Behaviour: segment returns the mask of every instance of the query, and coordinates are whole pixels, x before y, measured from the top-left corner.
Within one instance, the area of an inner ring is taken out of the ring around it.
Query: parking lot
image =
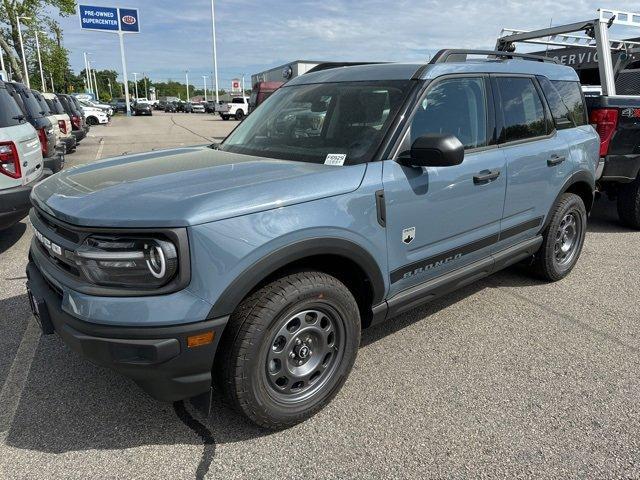
[[[5,478],[321,478],[467,478],[471,477],[602,478],[636,478],[640,476],[640,308],[639,303],[640,235],[617,225],[611,202],[600,200],[592,216],[583,255],[572,275],[557,284],[545,284],[532,279],[517,266],[364,332],[360,352],[351,376],[332,404],[309,421],[288,430],[274,433],[256,428],[221,404],[217,397],[209,418],[203,418],[188,403],[162,404],[147,396],[132,382],[112,372],[87,363],[53,336],[42,337],[30,314],[24,284],[30,234],[24,221],[0,235],[0,477]],[[115,155],[220,140],[238,123],[209,115],[156,113],[151,117],[115,117],[109,126],[95,127],[67,162],[67,168]]]

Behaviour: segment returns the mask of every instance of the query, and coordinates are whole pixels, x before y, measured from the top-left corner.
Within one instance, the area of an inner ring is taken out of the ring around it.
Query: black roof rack
[[[519,59],[542,62],[558,63],[555,59],[547,57],[512,52],[485,50],[461,49],[444,49],[436,53],[429,63],[431,64],[459,62],[465,62],[468,55],[486,55],[487,57],[491,57],[513,59]]]

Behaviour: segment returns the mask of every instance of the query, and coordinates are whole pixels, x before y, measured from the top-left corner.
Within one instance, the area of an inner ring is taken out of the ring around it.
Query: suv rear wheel
[[[244,118],[244,114],[243,110],[239,109],[236,113],[235,115],[235,119],[239,121],[240,121]]]
[[[286,428],[309,418],[330,402],[343,385],[355,361],[360,340],[360,319],[357,303],[348,288],[334,277],[318,271],[306,271],[288,275],[264,286],[245,299],[231,316],[214,370],[217,380],[230,404],[254,423],[272,429]]]
[[[579,196],[571,193],[565,193],[560,198],[551,214],[550,222],[543,233],[543,244],[535,255],[533,267],[535,272],[544,279],[550,281],[557,281],[568,275],[575,265],[580,255],[584,242],[587,223],[587,216],[586,209],[582,200]]]
[[[621,221],[624,225],[631,228],[640,230],[640,176],[633,182],[622,186],[618,194],[617,205],[618,214]]]

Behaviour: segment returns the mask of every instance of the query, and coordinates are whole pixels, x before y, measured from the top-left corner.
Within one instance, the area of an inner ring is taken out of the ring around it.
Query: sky
[[[219,81],[220,88],[229,88],[231,79],[246,75],[248,88],[251,74],[298,59],[337,61],[425,61],[440,48],[492,48],[502,27],[532,29],[595,18],[597,7],[640,10],[638,1],[546,0],[475,1],[458,0],[215,0]],[[125,36],[125,47],[128,72],[144,73],[156,81],[185,80],[185,70],[189,71],[190,83],[202,86],[202,75],[211,75],[213,68],[210,0],[84,0],[82,4],[139,8],[141,33]],[[64,34],[64,44],[70,51],[71,66],[77,73],[84,67],[82,51],[90,52],[94,68],[121,71],[118,37],[114,34],[80,30],[78,14],[60,19]],[[619,31],[619,37],[640,36],[640,32]]]

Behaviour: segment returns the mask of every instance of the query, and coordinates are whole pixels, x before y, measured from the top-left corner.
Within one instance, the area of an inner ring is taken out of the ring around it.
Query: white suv
[[[0,231],[8,228],[25,217],[31,206],[29,198],[32,186],[43,178],[44,171],[41,144],[37,133],[33,126],[24,119],[24,115],[12,96],[7,91],[4,82],[0,80]]]

